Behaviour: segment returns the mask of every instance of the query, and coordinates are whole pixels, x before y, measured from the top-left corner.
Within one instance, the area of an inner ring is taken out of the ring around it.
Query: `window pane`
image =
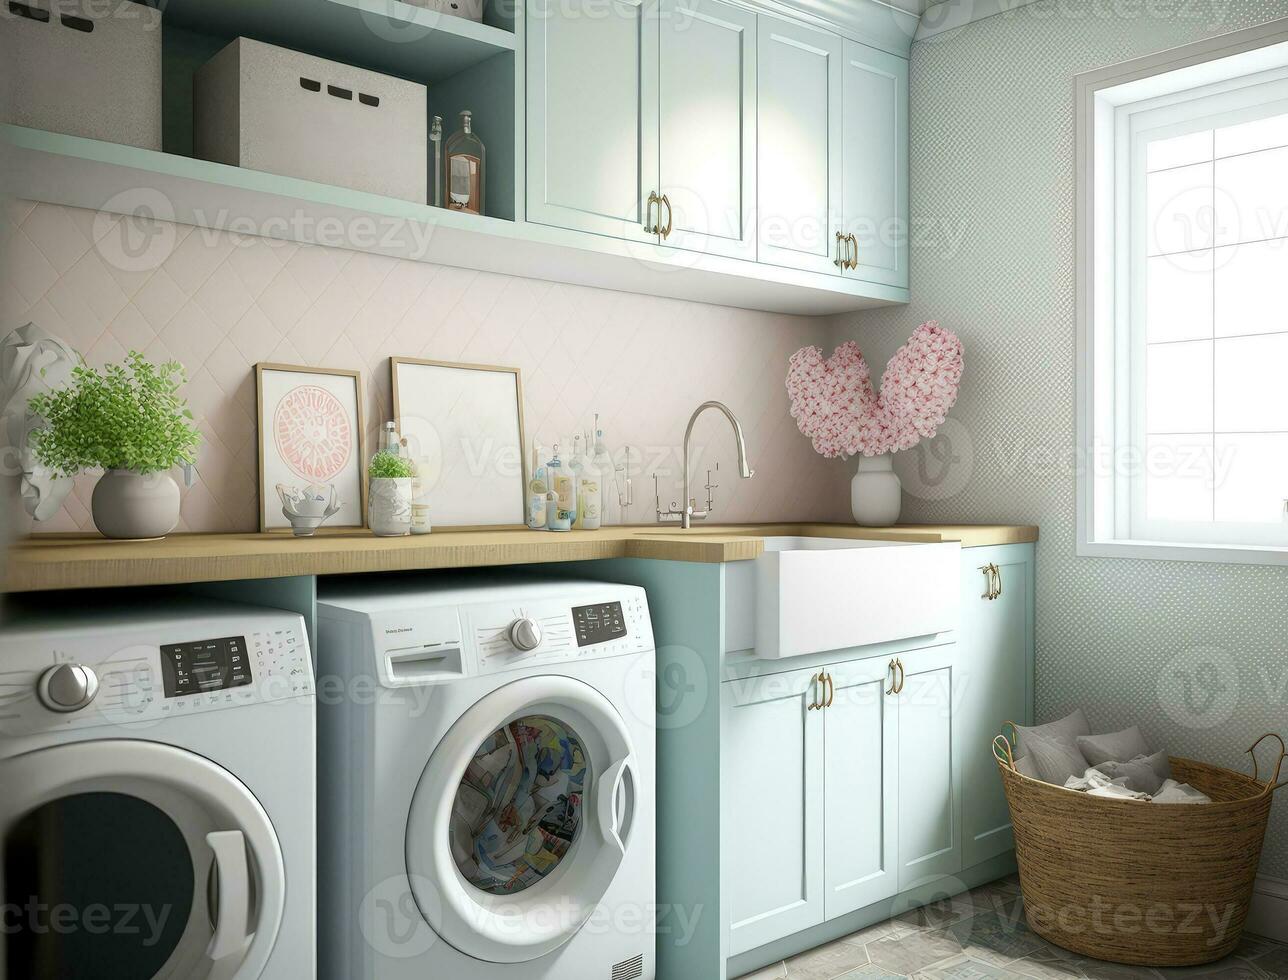
[[[1221,157],[1277,147],[1288,146],[1288,113],[1216,130],[1215,138],[1216,154]]]
[[[1288,238],[1261,243],[1250,243],[1218,249],[1216,254],[1215,291],[1215,334],[1219,336],[1266,333],[1288,330]]]
[[[1147,356],[1146,431],[1150,433],[1188,433],[1212,431],[1212,341],[1149,345]]]
[[[1276,523],[1283,521],[1284,502],[1288,497],[1288,435],[1281,434],[1218,435],[1216,444],[1217,456],[1216,520],[1232,522]]]
[[[1215,370],[1216,432],[1249,432],[1288,431],[1288,386],[1285,382],[1285,368],[1288,364],[1288,333],[1262,336],[1219,340],[1215,342]]]
[[[1213,280],[1212,275],[1212,249],[1199,252],[1182,252],[1169,255],[1152,257],[1147,260],[1147,339],[1152,342],[1201,339],[1212,337]]]
[[[1211,160],[1213,155],[1213,132],[1208,130],[1171,138],[1150,142],[1147,147],[1147,170],[1151,172]]]
[[[1147,179],[1147,254],[1154,255],[1209,248],[1212,244],[1212,182],[1213,164],[1208,163],[1148,174]]]
[[[1257,152],[1221,160],[1216,163],[1217,190],[1215,195],[1217,244],[1233,244],[1288,236],[1288,157],[1288,148]]]
[[[1148,520],[1179,521],[1210,521],[1212,514],[1212,441],[1210,435],[1148,436],[1145,464],[1146,512]]]

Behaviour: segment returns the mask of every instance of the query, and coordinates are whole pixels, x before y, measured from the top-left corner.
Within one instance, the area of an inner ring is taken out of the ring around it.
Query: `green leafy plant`
[[[369,466],[369,478],[374,479],[390,479],[411,478],[414,474],[411,462],[408,458],[386,451],[379,451],[373,457]]]
[[[36,459],[60,475],[70,476],[86,468],[123,469],[146,473],[163,471],[179,463],[193,463],[200,436],[185,400],[177,393],[187,377],[181,364],[171,361],[155,366],[137,352],[131,350],[124,364],[110,365],[100,371],[82,364],[73,369],[73,377],[65,386],[33,397],[28,404],[29,411],[41,417],[46,425],[32,434]]]

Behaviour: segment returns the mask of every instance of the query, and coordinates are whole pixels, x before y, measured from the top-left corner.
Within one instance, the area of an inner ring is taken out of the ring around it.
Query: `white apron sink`
[[[754,649],[757,658],[776,659],[837,650],[955,630],[959,624],[959,543],[919,543],[804,537],[767,537],[763,555],[751,562],[734,562],[726,566],[726,652]]]

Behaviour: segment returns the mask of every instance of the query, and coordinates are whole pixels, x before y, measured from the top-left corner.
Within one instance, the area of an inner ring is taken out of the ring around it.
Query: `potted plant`
[[[402,536],[410,533],[411,523],[412,488],[414,472],[410,459],[392,452],[382,450],[374,455],[369,465],[368,524],[373,533],[379,536]]]
[[[200,436],[179,389],[186,379],[182,365],[172,361],[156,366],[133,350],[122,364],[109,365],[100,371],[82,364],[74,368],[70,382],[59,388],[36,395],[28,403],[29,411],[40,417],[43,425],[32,434],[33,447],[37,460],[59,476],[71,476],[88,469],[104,469],[92,495],[92,514],[98,531],[111,538],[152,538],[164,536],[177,525],[180,508],[180,489],[166,471],[179,464],[193,465]]]
[[[828,458],[859,457],[857,471],[851,482],[851,508],[855,521],[862,526],[887,527],[898,522],[902,500],[901,482],[892,465],[892,454],[914,448],[921,440],[933,438],[956,400],[963,371],[963,347],[958,337],[932,320],[919,326],[905,345],[898,350],[885,369],[879,395],[873,390],[870,369],[856,342],[844,343],[826,360],[818,347],[804,347],[791,356],[786,384],[791,404],[790,413],[818,453]]]

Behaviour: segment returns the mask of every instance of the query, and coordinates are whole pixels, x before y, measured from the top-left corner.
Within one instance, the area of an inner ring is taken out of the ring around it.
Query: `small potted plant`
[[[414,472],[410,459],[392,452],[382,450],[374,455],[369,465],[368,522],[371,531],[378,536],[402,536],[410,533],[411,523],[412,488]]]
[[[172,361],[157,366],[132,350],[123,364],[110,365],[100,371],[82,364],[74,368],[71,380],[62,387],[31,398],[27,407],[44,423],[31,437],[38,462],[64,477],[89,469],[104,469],[92,495],[92,515],[98,531],[110,538],[154,538],[166,535],[179,523],[180,490],[167,471],[179,464],[193,465],[200,436],[179,390],[186,378],[182,365]]]

